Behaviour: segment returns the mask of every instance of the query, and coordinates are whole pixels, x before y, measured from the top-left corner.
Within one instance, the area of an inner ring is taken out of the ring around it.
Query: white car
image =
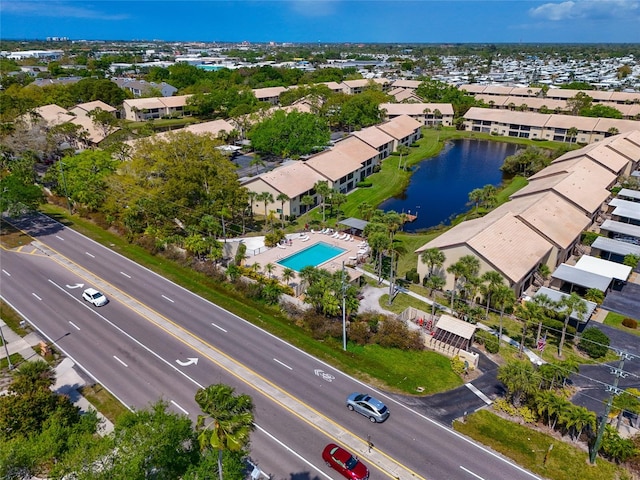
[[[93,304],[94,306],[99,307],[104,305],[109,302],[105,295],[93,288],[88,288],[83,291],[82,296],[84,300],[89,302]]]

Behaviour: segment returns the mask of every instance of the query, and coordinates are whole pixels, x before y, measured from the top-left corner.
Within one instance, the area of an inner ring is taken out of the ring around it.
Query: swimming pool
[[[277,261],[278,264],[296,271],[301,271],[304,267],[309,266],[317,267],[322,264],[342,254],[348,250],[333,246],[323,242],[319,242],[303,250]]]

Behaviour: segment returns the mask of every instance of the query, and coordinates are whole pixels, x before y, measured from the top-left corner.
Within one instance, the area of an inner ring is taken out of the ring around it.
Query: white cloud
[[[99,19],[108,21],[119,20],[123,20],[130,17],[125,14],[110,14],[94,9],[91,5],[76,6],[69,3],[52,1],[48,2],[36,1],[25,1],[9,0],[0,2],[0,11],[3,13],[9,13],[14,15],[65,18]]]
[[[640,2],[637,0],[577,0],[573,1],[569,0],[564,2],[556,3],[546,3],[528,11],[530,16],[541,20],[558,21],[582,19],[599,20],[618,18],[627,19],[630,17],[640,16]]]

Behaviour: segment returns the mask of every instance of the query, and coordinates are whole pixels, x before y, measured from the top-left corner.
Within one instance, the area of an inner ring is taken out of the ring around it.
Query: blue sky
[[[19,0],[0,0],[0,39],[43,39],[49,36],[65,36],[73,40],[130,40],[283,42],[424,43],[497,43],[512,42],[535,43],[598,43],[611,42],[640,43],[640,0],[549,0],[545,1],[509,0],[250,0],[224,1],[200,0],[193,1],[165,0],[55,0],[40,1]]]

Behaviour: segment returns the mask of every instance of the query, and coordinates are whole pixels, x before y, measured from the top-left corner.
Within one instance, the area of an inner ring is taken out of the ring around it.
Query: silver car
[[[347,408],[352,411],[355,411],[367,417],[373,423],[380,423],[385,421],[389,417],[390,412],[386,405],[379,400],[367,394],[357,393],[358,392],[350,394],[346,402]]]

